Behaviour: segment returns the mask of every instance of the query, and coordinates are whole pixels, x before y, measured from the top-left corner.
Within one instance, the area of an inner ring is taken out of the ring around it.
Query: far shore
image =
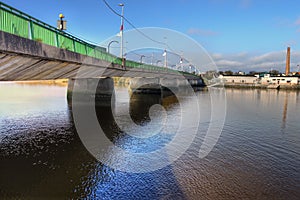
[[[225,83],[224,85],[215,85],[212,87],[223,87],[227,88],[246,89],[271,89],[290,90],[300,90],[300,85],[289,85],[281,84],[277,85],[269,84],[249,84],[237,83],[233,84],[229,83]],[[14,81],[13,83],[19,84],[38,85],[54,85],[58,86],[67,87],[68,85],[68,79],[59,79],[55,80],[41,80],[21,81]],[[127,85],[129,81],[127,80],[129,79],[114,79],[115,84],[120,85]]]
[[[14,81],[14,83],[19,84],[37,85],[50,85],[63,86],[67,86],[68,84],[68,79],[59,79],[55,80],[38,80],[22,81]]]
[[[263,84],[224,84],[224,87],[227,88],[245,89],[272,89],[289,90],[300,90],[300,85],[275,85],[269,84],[271,85]],[[216,86],[214,87],[223,87],[220,85]]]

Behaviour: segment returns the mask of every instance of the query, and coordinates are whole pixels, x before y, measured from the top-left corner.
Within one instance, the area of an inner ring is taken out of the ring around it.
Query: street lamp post
[[[183,60],[182,56],[180,57],[179,68],[182,68]]]
[[[65,30],[66,30],[66,21],[62,19],[66,18],[65,17],[63,14],[59,14],[59,18],[60,18],[57,22],[57,28],[62,31]]]
[[[160,64],[161,62],[161,60],[157,60],[156,63],[157,67],[159,62]]]
[[[165,48],[163,55],[165,58],[164,63],[164,67],[167,68],[167,52]]]
[[[118,41],[112,40],[114,41],[110,41],[107,48],[107,52],[110,53],[110,47],[112,43],[120,43]]]
[[[143,63],[143,59],[145,56],[146,55],[141,55],[140,58],[140,63]]]
[[[121,20],[120,35],[121,39],[120,52],[120,56],[122,59],[123,61],[123,50],[124,40],[123,36],[124,22],[124,5],[125,4],[121,3],[118,5],[122,7]]]
[[[167,49],[166,51],[167,43],[167,37],[164,37],[165,43],[164,41],[165,45],[165,49],[163,55],[165,57],[164,62],[164,67],[167,68],[168,67],[167,58]]]
[[[153,65],[154,53],[152,51],[151,60],[151,65]]]
[[[60,30],[63,30],[63,21],[64,15],[63,14],[59,14],[60,22]]]

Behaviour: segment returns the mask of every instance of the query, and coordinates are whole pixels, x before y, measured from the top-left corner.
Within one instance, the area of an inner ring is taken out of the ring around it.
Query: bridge
[[[57,29],[31,16],[0,2],[0,81],[46,80],[84,78],[119,77],[161,78],[165,80],[184,79],[188,80],[196,85],[203,84],[202,80],[199,76],[189,73],[142,63],[129,60],[122,59],[106,52],[105,48],[88,43],[63,31]],[[83,70],[84,68],[84,73],[77,73]]]

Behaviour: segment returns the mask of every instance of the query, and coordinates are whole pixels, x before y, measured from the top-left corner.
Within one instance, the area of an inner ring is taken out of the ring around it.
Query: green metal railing
[[[12,7],[0,2],[0,30],[6,32],[43,43],[49,45],[64,49],[106,61],[117,64],[122,65],[122,60],[118,57],[111,54],[107,53],[105,48],[88,43],[84,41],[45,23]],[[142,64],[138,62],[127,60],[126,63],[126,67],[147,69],[148,70],[163,71],[174,72],[178,72],[178,71],[166,68],[150,65]]]

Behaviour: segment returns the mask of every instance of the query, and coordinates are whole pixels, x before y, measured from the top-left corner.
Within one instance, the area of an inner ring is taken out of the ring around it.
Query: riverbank
[[[40,80],[24,81],[16,81],[13,83],[20,84],[37,85],[50,85],[63,86],[67,86],[68,84],[68,79],[59,79],[55,80]]]
[[[226,88],[247,89],[274,89],[291,90],[300,90],[300,85],[284,85],[278,84],[280,85],[266,84],[240,84],[234,83],[236,84],[225,83],[224,86]],[[222,87],[219,85],[215,87]]]

